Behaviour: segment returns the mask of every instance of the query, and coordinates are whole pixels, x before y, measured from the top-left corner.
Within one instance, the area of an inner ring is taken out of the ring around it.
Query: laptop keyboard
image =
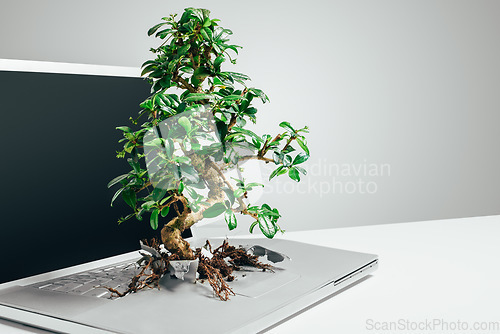
[[[104,287],[113,288],[120,292],[126,291],[131,280],[139,271],[138,265],[134,262],[127,261],[122,263],[65,276],[50,280],[29,285],[28,286],[37,288],[48,291],[100,298],[111,298],[111,292]]]

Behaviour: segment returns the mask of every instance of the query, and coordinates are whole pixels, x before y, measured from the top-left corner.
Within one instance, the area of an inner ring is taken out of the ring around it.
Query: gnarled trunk
[[[179,255],[183,259],[190,260],[194,259],[194,254],[191,248],[189,243],[182,238],[180,229],[166,225],[165,225],[161,231],[161,235],[162,241],[166,249],[168,249],[171,253]]]
[[[207,201],[208,205],[202,206],[198,212],[192,212],[185,197],[181,195],[179,198],[184,207],[183,211],[179,216],[174,218],[163,227],[161,231],[161,235],[162,241],[166,249],[172,253],[178,255],[183,259],[194,259],[194,254],[188,242],[181,237],[181,233],[186,229],[190,227],[203,218],[203,211],[214,204],[223,202],[225,198],[222,188],[225,184],[220,171],[216,165],[211,161],[209,157],[205,157],[193,154],[189,156],[192,164],[197,171],[199,175],[206,183],[209,189]]]

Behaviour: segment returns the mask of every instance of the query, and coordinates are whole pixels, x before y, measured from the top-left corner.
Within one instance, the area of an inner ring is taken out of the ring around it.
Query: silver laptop
[[[322,247],[279,239],[253,238],[231,235],[228,240],[234,245],[253,246],[287,255],[284,261],[273,263],[273,271],[242,270],[230,284],[236,295],[224,303],[214,296],[209,286],[200,282],[192,284],[172,279],[163,283],[160,289],[146,290],[115,299],[103,285],[123,290],[136,271],[135,261],[140,258],[138,240],[155,236],[147,224],[132,222],[116,225],[117,218],[128,214],[128,208],[118,202],[111,208],[109,202],[113,195],[105,186],[114,176],[127,172],[122,160],[114,158],[120,133],[113,129],[137,111],[139,105],[149,94],[149,85],[138,77],[139,69],[118,67],[11,60],[0,60],[0,81],[2,124],[1,138],[4,145],[4,157],[1,169],[4,180],[0,203],[2,211],[2,233],[0,237],[2,276],[0,280],[0,318],[53,332],[72,333],[148,333],[183,332],[251,333],[265,331],[326,297],[363,279],[377,268],[379,258],[375,255]],[[220,244],[227,234],[223,222],[214,222],[208,226],[194,227],[186,237],[193,246],[202,246],[208,237],[213,245]],[[263,255],[262,261],[268,260],[269,255]]]

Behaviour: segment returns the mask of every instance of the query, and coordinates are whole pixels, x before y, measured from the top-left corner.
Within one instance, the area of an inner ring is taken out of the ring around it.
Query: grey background
[[[500,178],[497,174],[500,164],[497,148],[499,141],[500,40],[498,40],[500,1],[294,1],[148,1],[3,1],[0,13],[0,58],[39,60],[129,66],[137,67],[150,57],[148,50],[159,43],[145,34],[162,17],[190,6],[209,8],[222,25],[234,31],[232,42],[244,46],[236,66],[225,65],[225,69],[250,74],[254,86],[264,89],[272,101],[260,108],[258,132],[277,133],[279,121],[286,120],[297,126],[310,125],[309,139],[312,157],[307,164],[313,171],[297,186],[283,176],[269,187],[262,200],[280,209],[283,229],[294,230],[387,223],[499,214]],[[356,176],[350,168],[348,175],[337,175],[335,169],[344,165],[365,166],[385,166],[383,175],[374,176],[367,172]],[[377,185],[374,194],[363,193],[358,187],[352,194],[349,184],[360,181]],[[327,167],[327,171],[318,171],[318,166]]]

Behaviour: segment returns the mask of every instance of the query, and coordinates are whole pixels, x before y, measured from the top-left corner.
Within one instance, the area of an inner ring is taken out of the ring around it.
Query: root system
[[[244,248],[231,246],[226,239],[219,247],[213,249],[208,239],[204,247],[208,252],[203,252],[201,248],[196,248],[195,255],[199,260],[198,269],[198,278],[202,283],[206,280],[212,288],[215,296],[224,301],[228,300],[230,296],[235,294],[227,282],[234,281],[233,271],[241,270],[242,266],[254,267],[263,270],[272,270],[272,266],[259,261],[258,256],[248,253]],[[161,249],[160,245],[157,239],[153,239],[148,242],[143,240],[144,244],[156,250],[161,256],[159,257],[151,254],[141,253],[142,257],[137,263],[139,267],[139,271],[131,280],[126,290],[122,291],[109,287],[104,287],[112,293],[112,297],[123,297],[131,293],[134,293],[147,288],[160,288],[159,282],[162,277],[169,274],[169,265],[170,261],[181,259],[175,254],[170,254]]]

